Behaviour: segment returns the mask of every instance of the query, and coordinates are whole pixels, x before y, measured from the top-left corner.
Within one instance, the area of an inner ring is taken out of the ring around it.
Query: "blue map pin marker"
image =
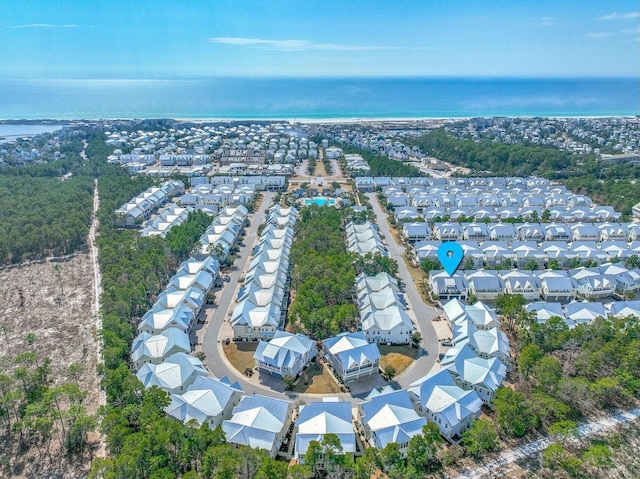
[[[464,255],[464,251],[460,245],[454,242],[444,242],[439,248],[437,253],[439,261],[449,276],[452,276],[458,267],[462,260]]]

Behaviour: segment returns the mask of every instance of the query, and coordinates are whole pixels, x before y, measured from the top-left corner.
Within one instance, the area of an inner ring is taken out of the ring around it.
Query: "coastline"
[[[43,80],[32,82],[0,81],[0,118],[22,120],[26,122],[42,119],[56,119],[63,121],[137,119],[175,119],[194,122],[251,121],[322,123],[415,122],[424,121],[463,120],[476,117],[543,118],[565,118],[632,117],[640,115],[640,88],[637,79],[596,78],[592,79],[515,78],[450,78],[318,78],[290,79],[260,78],[213,78],[196,80],[133,81]]]
[[[122,121],[128,121],[169,120],[184,123],[194,123],[199,124],[225,122],[244,122],[253,121],[279,123],[324,124],[349,124],[386,123],[412,123],[468,121],[474,118],[519,118],[526,119],[541,118],[559,120],[584,119],[606,119],[613,118],[636,119],[640,122],[640,114],[580,115],[557,115],[498,114],[494,115],[452,116],[444,116],[394,117],[390,116],[372,117],[354,117],[350,116],[338,117],[334,116],[326,117],[264,116],[252,116],[196,117],[173,117],[169,116],[129,117],[122,116],[114,117],[50,118],[0,118],[0,126],[53,126],[52,122],[62,123],[56,127],[63,127],[77,122]],[[24,133],[0,135],[4,137],[27,135]]]

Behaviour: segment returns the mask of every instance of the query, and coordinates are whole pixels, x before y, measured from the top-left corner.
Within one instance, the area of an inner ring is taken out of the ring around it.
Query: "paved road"
[[[236,264],[237,268],[230,273],[230,281],[226,283],[218,295],[217,306],[209,310],[207,320],[202,332],[202,350],[205,354],[207,367],[214,376],[220,378],[227,376],[232,381],[238,381],[246,394],[260,394],[272,397],[308,401],[318,401],[323,395],[285,393],[284,384],[279,379],[266,375],[254,374],[252,378],[248,378],[236,370],[227,359],[222,346],[222,341],[233,336],[232,330],[228,321],[229,312],[235,305],[234,300],[237,295],[239,278],[245,275],[250,263],[249,257],[257,238],[257,231],[259,226],[264,223],[266,212],[271,205],[274,193],[268,191],[265,195],[258,211],[250,217],[251,224],[244,238],[244,245],[240,250]],[[362,400],[353,398],[348,394],[331,394],[354,404]]]
[[[500,473],[500,469],[507,464],[524,459],[533,455],[541,452],[555,440],[554,436],[549,436],[506,451],[501,454],[495,459],[481,466],[457,476],[457,479],[480,479],[484,477],[502,477],[495,475]],[[617,425],[631,422],[637,419],[640,415],[640,406],[627,411],[620,411],[617,413],[600,419],[587,422],[578,426],[578,431],[581,436],[587,436],[605,431],[611,429]]]
[[[258,228],[264,221],[268,209],[271,205],[274,193],[266,193],[258,211],[250,217],[251,224],[244,239],[244,244],[241,248],[236,263],[237,268],[230,273],[230,281],[226,283],[217,299],[217,306],[209,310],[206,324],[200,334],[203,351],[206,357],[206,363],[211,373],[218,378],[226,377],[238,381],[246,394],[259,394],[282,398],[285,394],[282,382],[274,378],[265,377],[263,383],[257,373],[250,379],[242,375],[231,365],[223,351],[222,340],[232,337],[231,328],[227,320],[237,294],[239,278],[245,275],[249,262],[250,253],[256,241]],[[407,303],[411,308],[409,312],[423,336],[423,353],[411,366],[396,379],[402,387],[406,387],[430,371],[435,363],[438,351],[438,343],[431,319],[438,314],[436,310],[423,302],[402,257],[405,248],[396,244],[386,221],[386,215],[381,209],[375,196],[371,194],[369,198],[374,208],[383,235],[387,238],[389,253],[399,264],[399,275],[405,285]],[[355,404],[362,400],[346,394],[339,394],[338,396]],[[318,395],[301,394],[294,397],[304,400],[317,400]]]
[[[225,283],[217,299],[217,306],[209,311],[202,338],[202,350],[205,354],[205,360],[209,370],[215,377],[221,378],[227,376],[231,381],[238,380],[246,394],[259,393],[276,397],[282,397],[281,393],[262,387],[258,387],[237,372],[227,359],[223,351],[222,344],[219,338],[223,340],[229,336],[228,331],[221,335],[221,329],[225,326],[230,329],[227,322],[228,313],[236,297],[240,277],[244,275],[249,265],[250,253],[255,244],[259,226],[264,223],[266,212],[270,208],[275,193],[266,191],[258,211],[249,217],[251,223],[247,231],[235,264],[237,267],[230,272],[230,281]]]
[[[397,244],[386,220],[387,214],[382,210],[374,193],[366,193],[376,215],[381,234],[385,237],[389,255],[398,262],[399,269],[398,274],[405,286],[405,296],[414,320],[423,338],[423,354],[408,368],[395,379],[404,389],[429,372],[435,364],[438,354],[439,343],[431,319],[439,314],[436,309],[424,303],[405,262],[403,256],[405,250],[404,246]]]

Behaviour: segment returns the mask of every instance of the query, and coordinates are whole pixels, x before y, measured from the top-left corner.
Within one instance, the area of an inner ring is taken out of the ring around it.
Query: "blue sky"
[[[310,0],[304,1],[228,0],[110,0],[106,1],[76,0],[0,0],[0,76],[21,78],[167,78],[202,76],[617,76],[640,76],[640,7],[637,0],[551,0],[522,1],[400,0],[388,1]]]

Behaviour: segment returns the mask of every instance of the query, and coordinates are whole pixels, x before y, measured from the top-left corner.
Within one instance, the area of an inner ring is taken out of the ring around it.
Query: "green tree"
[[[463,444],[468,453],[475,457],[480,457],[483,453],[497,450],[499,446],[498,435],[495,427],[491,421],[481,419],[477,419],[472,424],[470,428],[463,433]]]
[[[507,320],[508,328],[512,332],[517,319],[523,314],[524,298],[521,294],[500,294],[496,299],[496,307]]]
[[[612,459],[613,454],[609,446],[602,444],[593,444],[583,453],[582,457],[584,461],[592,466],[596,469],[598,476],[600,476],[602,470],[605,469],[613,468],[614,466]]]
[[[565,461],[568,455],[562,444],[554,443],[548,446],[542,453],[543,463],[545,466],[553,470],[559,468]]]
[[[428,274],[429,272],[433,270],[437,270],[441,269],[441,266],[439,262],[435,260],[429,259],[431,258],[427,258],[423,260],[421,264],[421,268],[424,272]]]
[[[501,387],[497,391],[494,402],[496,414],[496,421],[501,430],[510,436],[520,437],[525,435],[535,423],[535,417],[531,410],[529,402],[524,394],[507,387]]]
[[[389,364],[384,367],[383,375],[387,378],[388,381],[392,381],[396,374],[396,369],[391,365]]]
[[[287,472],[287,479],[310,479],[314,477],[314,474],[311,469],[308,465],[296,464],[292,464],[294,465],[289,466]]]
[[[539,387],[550,393],[555,391],[563,373],[562,364],[556,359],[550,356],[545,356],[536,362],[532,369],[532,373]]]
[[[339,437],[333,433],[328,433],[324,435],[321,444],[323,453],[325,469],[330,472],[335,471],[344,465],[345,456],[343,454],[343,449]]]
[[[285,375],[282,380],[285,385],[287,390],[291,390],[296,382],[296,378],[294,376],[290,375]]]
[[[553,423],[548,429],[550,434],[560,437],[562,445],[564,445],[568,439],[575,438],[579,436],[579,431],[575,422],[570,420],[564,420]]]
[[[474,264],[474,259],[471,257],[466,257],[463,264],[463,270],[470,270],[474,269],[475,263]]]
[[[390,442],[380,451],[379,458],[383,471],[388,472],[395,468],[401,467],[403,458],[398,444],[394,442]]]
[[[627,259],[624,265],[628,268],[639,268],[640,266],[640,256],[633,254],[635,255],[630,255]]]
[[[316,440],[313,440],[309,442],[306,452],[304,454],[304,462],[315,474],[319,469],[322,464],[323,454],[323,450],[322,446],[320,442]]]
[[[362,456],[356,458],[355,469],[355,479],[369,479],[374,476],[374,473],[377,468],[378,456],[378,451],[375,447],[364,448]]]
[[[422,427],[422,433],[411,438],[407,454],[407,464],[419,471],[428,471],[433,470],[438,466],[437,461],[436,453],[438,445],[443,442],[439,429],[434,423],[429,422]]]
[[[537,344],[529,344],[523,347],[518,358],[518,369],[520,374],[526,379],[529,375],[531,371],[538,361],[543,357],[543,353],[540,348]]]

